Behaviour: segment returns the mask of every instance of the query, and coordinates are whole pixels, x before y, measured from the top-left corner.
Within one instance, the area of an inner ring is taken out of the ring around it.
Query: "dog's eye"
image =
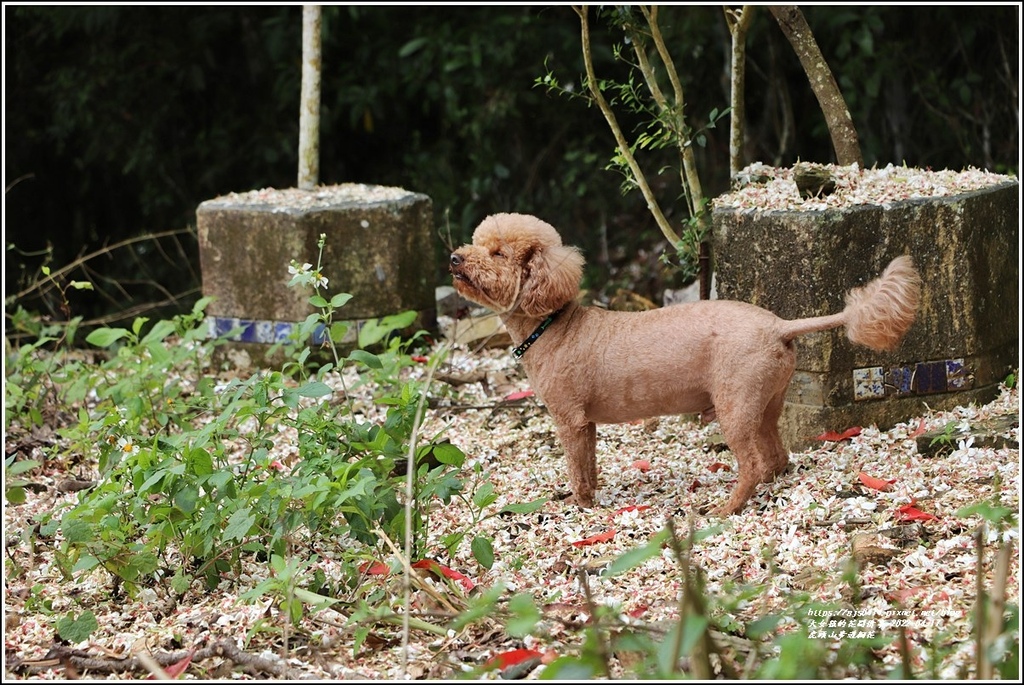
[[[495,250],[491,255],[498,258],[505,259],[506,255],[500,250]]]

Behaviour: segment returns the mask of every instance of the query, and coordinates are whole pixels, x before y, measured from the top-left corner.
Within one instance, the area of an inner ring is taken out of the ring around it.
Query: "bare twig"
[[[110,253],[118,249],[134,244],[171,236],[175,236],[194,233],[193,229],[189,228],[171,230],[132,237],[94,251],[79,257],[63,267],[51,273],[50,278],[37,281],[27,288],[6,298],[6,302],[16,301],[23,298],[37,290],[40,296],[45,294],[55,287],[55,281],[67,275],[93,258]]]
[[[63,645],[55,645],[43,659],[8,664],[9,669],[31,673],[36,673],[62,666],[73,667],[79,671],[90,671],[97,673],[151,672],[147,665],[137,656],[126,659],[90,656],[85,652]],[[298,679],[302,674],[294,671],[282,659],[250,654],[238,648],[233,639],[222,639],[194,652],[192,663],[200,662],[213,657],[221,657],[234,663],[251,675],[267,675],[289,679]],[[158,652],[148,655],[153,663],[164,669],[185,659],[192,650],[181,650],[176,652]]]

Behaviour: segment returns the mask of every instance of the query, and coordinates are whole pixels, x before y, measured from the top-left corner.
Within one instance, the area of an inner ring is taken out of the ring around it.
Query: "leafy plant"
[[[77,644],[86,641],[93,632],[98,629],[98,622],[92,611],[87,611],[77,616],[70,612],[56,621],[56,630],[61,639],[73,644]]]
[[[549,498],[541,498],[528,502],[507,504],[499,509],[485,512],[499,498],[479,463],[473,467],[476,480],[463,492],[454,493],[464,504],[471,518],[462,529],[445,536],[442,540],[449,557],[453,557],[461,544],[472,531],[478,530],[482,522],[493,517],[505,514],[530,514],[542,508]],[[492,543],[488,537],[478,534],[473,536],[470,543],[473,556],[480,565],[487,569],[492,568],[494,561],[494,552]]]
[[[313,288],[310,302],[317,310],[286,346],[289,359],[281,371],[261,371],[220,383],[201,373],[219,340],[206,340],[201,300],[190,314],[151,325],[140,317],[128,328],[99,328],[88,335],[87,342],[110,349],[110,358],[97,369],[91,391],[99,401],[88,410],[79,410],[79,422],[63,432],[72,447],[95,456],[101,481],[60,518],[63,566],[71,575],[103,568],[131,593],[146,585],[181,595],[196,581],[212,587],[240,572],[244,557],[270,562],[271,580],[259,592],[276,592],[288,617],[301,616],[302,597],[284,591],[304,567],[304,552],[328,543],[342,548],[353,566],[381,540],[405,537],[407,512],[413,512],[412,544],[415,551],[425,538],[429,504],[434,498],[447,502],[462,486],[457,476],[465,457],[457,447],[446,443],[417,445],[416,455],[431,451],[442,456],[432,465],[418,459],[410,503],[397,467],[406,461],[416,437],[417,412],[425,389],[420,382],[400,379],[403,370],[413,363],[405,351],[411,342],[390,334],[412,322],[406,314],[375,321],[360,340],[380,352],[359,347],[342,356],[339,345],[348,325],[335,319],[350,297],[346,294],[328,295],[318,266],[292,264],[292,286]],[[377,380],[375,401],[384,411],[383,419],[364,421],[354,410],[343,372],[346,368]],[[282,430],[295,431],[297,454],[286,461],[274,453]],[[314,337],[334,360],[316,367],[311,356]],[[344,397],[339,402],[327,374],[337,369]],[[169,586],[154,582],[170,575]]]

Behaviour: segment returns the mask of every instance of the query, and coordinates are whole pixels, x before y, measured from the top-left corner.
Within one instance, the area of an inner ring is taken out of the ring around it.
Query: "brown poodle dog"
[[[581,306],[576,302],[584,261],[577,248],[564,246],[555,228],[533,216],[501,213],[486,218],[474,231],[473,242],[452,253],[449,268],[459,294],[499,313],[514,341],[523,341],[513,354],[521,358],[533,388],[551,413],[568,461],[569,479],[577,504],[592,507],[597,483],[596,424],[625,422],[660,415],[697,413],[718,418],[724,438],[738,461],[738,481],[730,499],[718,513],[738,513],[761,482],[768,482],[786,467],[788,460],[777,426],[795,364],[794,339],[803,334],[845,326],[849,340],[876,350],[894,350],[914,320],[920,295],[920,279],[908,256],[894,258],[881,277],[847,294],[845,310],[835,315],[788,321],[754,305],[732,301],[700,301],[643,312],[619,312]]]

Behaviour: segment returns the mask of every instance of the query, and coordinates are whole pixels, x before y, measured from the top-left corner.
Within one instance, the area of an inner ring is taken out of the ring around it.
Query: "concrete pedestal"
[[[322,274],[328,278],[327,297],[343,291],[354,296],[336,317],[356,324],[349,330],[353,340],[360,321],[413,310],[418,313],[417,327],[430,328],[434,325],[435,267],[431,202],[427,196],[397,188],[349,184],[320,187],[310,191],[269,189],[225,196],[202,202],[196,211],[204,294],[215,298],[206,310],[212,334],[219,335],[239,326],[244,330],[232,339],[260,357],[264,348],[287,337],[294,327],[315,310],[308,304],[309,288],[288,288],[290,261],[316,264],[319,236],[325,234]]]
[[[721,208],[713,212],[715,262],[719,298],[752,302],[789,320],[840,312],[846,291],[879,275],[893,257],[909,253],[924,279],[922,304],[916,321],[899,350],[880,354],[849,343],[842,330],[806,335],[798,340],[797,368],[779,429],[791,450],[806,447],[822,432],[875,424],[883,429],[923,412],[925,404],[937,410],[994,398],[1000,382],[1017,367],[1019,344],[1019,184],[1013,181],[974,192],[946,197],[900,201],[886,206],[868,205],[817,211],[756,211]]]

